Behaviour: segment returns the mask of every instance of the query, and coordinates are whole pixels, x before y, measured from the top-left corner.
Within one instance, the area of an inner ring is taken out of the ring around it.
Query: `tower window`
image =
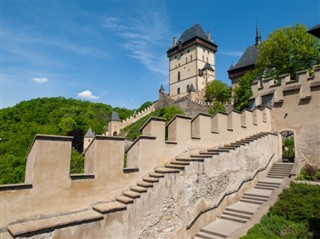
[[[190,61],[192,61],[192,55],[190,55]]]
[[[206,59],[208,64],[208,57]]]
[[[177,88],[177,94],[180,94],[180,88]]]
[[[180,80],[180,71],[178,71],[177,79],[179,83]]]
[[[186,59],[186,64],[188,61],[187,56],[185,59]]]
[[[189,87],[190,87],[188,84],[186,88],[187,92],[189,91]]]

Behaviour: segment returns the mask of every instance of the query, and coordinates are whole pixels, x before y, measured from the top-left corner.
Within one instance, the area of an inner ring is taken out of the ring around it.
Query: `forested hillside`
[[[81,140],[90,126],[95,134],[103,134],[107,128],[108,119],[113,109],[118,112],[120,119],[124,119],[133,114],[133,111],[123,108],[113,108],[109,105],[59,97],[57,98],[40,98],[22,102],[13,107],[0,110],[0,184],[24,182],[24,176],[25,160],[30,146],[36,134],[65,135],[70,135]],[[79,150],[82,146],[82,142],[73,142],[73,146]]]

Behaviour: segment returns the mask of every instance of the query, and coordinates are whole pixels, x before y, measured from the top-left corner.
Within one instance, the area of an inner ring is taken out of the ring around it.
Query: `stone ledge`
[[[17,190],[32,189],[32,184],[26,183],[22,183],[20,184],[8,184],[0,185],[0,191],[4,191]]]
[[[82,223],[95,221],[103,219],[103,215],[91,210],[85,210],[87,211],[82,211],[70,214],[64,215],[59,215],[41,219],[37,220],[33,220],[9,225],[6,227],[13,237],[19,236],[28,236],[33,234],[37,232],[48,230],[53,230],[57,228],[61,228]]]
[[[118,202],[111,202],[107,203],[100,204],[93,206],[93,209],[98,212],[104,214],[119,211],[126,210],[127,206],[125,204]]]

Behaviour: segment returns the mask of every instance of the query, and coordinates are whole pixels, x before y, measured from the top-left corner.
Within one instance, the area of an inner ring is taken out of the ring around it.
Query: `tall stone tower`
[[[85,151],[88,147],[94,138],[95,136],[91,128],[89,128],[89,129],[85,135],[84,137],[83,146],[83,151]]]
[[[111,136],[118,136],[120,133],[120,119],[117,113],[118,112],[113,111],[109,120],[108,125],[108,135]]]
[[[169,59],[169,94],[171,98],[176,99],[187,95],[191,85],[193,85],[195,91],[199,93],[199,95],[203,95],[208,82],[215,80],[215,54],[217,51],[217,46],[211,39],[209,31],[206,35],[200,24],[197,24],[183,32],[178,41],[177,42],[174,36],[172,47],[166,52]]]

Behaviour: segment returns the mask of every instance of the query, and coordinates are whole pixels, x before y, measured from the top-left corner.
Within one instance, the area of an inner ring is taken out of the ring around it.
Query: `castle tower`
[[[166,52],[169,59],[169,95],[174,99],[182,97],[188,94],[189,87],[193,84],[195,92],[205,93],[204,91],[208,82],[215,80],[215,54],[217,51],[217,46],[211,39],[210,32],[206,34],[200,25],[197,24],[182,33],[177,43],[175,36],[173,39],[173,46]]]
[[[118,136],[120,133],[120,119],[117,113],[118,112],[113,111],[109,120],[108,125],[108,135],[111,136]]]
[[[94,138],[95,136],[91,128],[89,128],[89,129],[85,135],[84,137],[83,146],[83,151],[85,151],[88,147]]]

